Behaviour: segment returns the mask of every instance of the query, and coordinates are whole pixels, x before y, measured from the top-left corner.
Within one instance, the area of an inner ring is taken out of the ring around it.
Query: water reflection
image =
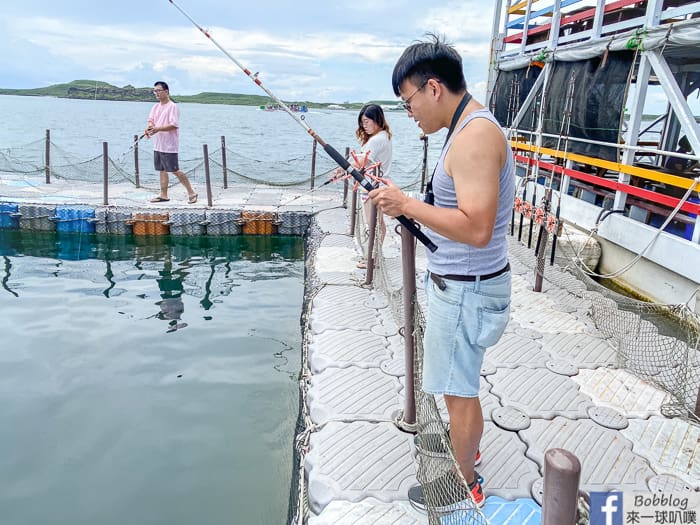
[[[0,230],[0,254],[5,259],[2,271],[2,288],[17,298],[22,291],[13,287],[12,257],[36,257],[56,260],[51,275],[57,277],[63,272],[68,271],[63,263],[67,261],[94,260],[103,261],[105,265],[103,276],[107,283],[101,292],[107,299],[123,295],[126,281],[141,280],[154,280],[160,296],[153,317],[168,321],[168,333],[188,326],[183,319],[185,308],[184,295],[198,297],[201,308],[207,313],[223,297],[227,296],[238,286],[240,280],[250,281],[274,279],[286,274],[287,262],[303,259],[303,242],[298,238],[282,236],[230,236],[222,237],[127,236],[11,230]],[[262,272],[258,267],[253,273],[249,264],[240,262],[272,262]],[[132,266],[124,269],[124,261],[132,262]],[[147,291],[138,295],[142,298],[148,297]]]

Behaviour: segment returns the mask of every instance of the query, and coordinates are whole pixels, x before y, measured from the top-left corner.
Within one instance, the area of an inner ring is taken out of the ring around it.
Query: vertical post
[[[348,179],[344,179],[343,196],[343,207],[347,209],[347,199],[349,183],[348,184]],[[346,146],[345,151],[345,158],[348,159],[350,155],[350,148]]]
[[[370,206],[369,236],[368,240],[367,251],[366,275],[365,284],[368,285],[372,283],[373,277],[373,273],[375,264],[374,259],[374,247],[376,238],[377,220],[378,213],[376,207],[371,200],[367,200],[365,204]]]
[[[208,151],[208,145],[204,143],[203,148],[204,163],[205,171],[205,177],[207,197],[208,206],[211,207],[213,206],[212,201],[212,196],[210,176],[210,171]]]
[[[414,323],[416,288],[415,263],[415,237],[405,228],[400,226],[401,238],[402,268],[403,283],[404,339],[405,383],[405,403],[401,421],[405,426],[416,425],[416,412],[414,388]]]
[[[355,237],[356,229],[357,204],[357,199],[358,191],[354,189],[352,196],[352,201],[350,219],[350,235]]]
[[[139,140],[138,135],[134,135],[134,164],[135,182],[136,188],[140,188],[139,159],[138,149],[139,147]]]
[[[228,189],[227,172],[227,164],[226,147],[225,136],[221,135],[221,152],[222,156],[223,178],[223,185],[224,189]]]
[[[428,143],[428,137],[423,132],[420,138],[423,142],[423,156],[421,176],[421,181],[420,192],[424,194],[425,188],[425,182],[427,174],[427,165]]]
[[[45,150],[45,180],[46,184],[50,184],[50,129],[46,129]]]
[[[544,495],[542,509],[542,525],[575,525],[577,517],[578,495],[578,490],[581,471],[581,464],[577,457],[569,451],[562,449],[550,449],[545,453],[544,476]]]
[[[103,203],[105,206],[108,205],[108,173],[109,171],[108,166],[109,162],[108,151],[108,144],[105,140],[103,143]]]
[[[311,172],[310,187],[312,190],[315,186],[316,164],[317,146],[317,142],[314,138],[313,143],[312,149]]]

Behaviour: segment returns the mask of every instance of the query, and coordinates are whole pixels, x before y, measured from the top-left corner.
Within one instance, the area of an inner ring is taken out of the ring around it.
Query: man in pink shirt
[[[168,192],[169,180],[168,173],[174,173],[187,191],[189,204],[197,203],[197,194],[193,189],[185,173],[179,169],[178,155],[179,147],[179,110],[177,106],[169,97],[169,89],[166,82],[159,81],[154,84],[153,94],[157,97],[159,102],[153,106],[149,115],[145,135],[149,138],[154,137],[154,168],[160,172],[160,194],[152,199],[151,202],[164,202],[169,201]]]

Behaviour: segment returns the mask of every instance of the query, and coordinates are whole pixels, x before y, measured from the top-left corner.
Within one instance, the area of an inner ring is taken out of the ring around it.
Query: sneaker
[[[414,508],[421,511],[427,511],[427,506],[425,494],[428,493],[429,504],[438,512],[451,512],[457,510],[468,510],[474,505],[479,508],[483,507],[485,500],[482,487],[483,479],[475,470],[475,481],[469,485],[469,491],[463,484],[461,480],[452,470],[451,471],[424,485],[417,485],[410,488],[408,494],[409,501]],[[471,499],[471,504],[463,504]]]
[[[430,454],[448,454],[448,448],[443,439],[441,434],[431,433],[425,433],[421,435],[419,434],[414,435],[414,443],[419,452]],[[476,466],[481,463],[481,455],[480,450],[477,450],[474,465]],[[449,441],[450,438],[449,428],[446,433],[446,436]]]

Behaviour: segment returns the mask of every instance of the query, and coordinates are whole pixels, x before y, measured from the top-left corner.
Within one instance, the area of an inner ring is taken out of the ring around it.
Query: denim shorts
[[[511,288],[511,273],[509,271],[487,280],[466,281],[444,280],[446,286],[443,291],[431,280],[429,272],[426,273],[425,283],[428,305],[428,310],[423,344],[424,354],[422,388],[423,392],[473,398],[479,395],[481,369],[486,348],[495,345],[503,334],[509,319]]]

